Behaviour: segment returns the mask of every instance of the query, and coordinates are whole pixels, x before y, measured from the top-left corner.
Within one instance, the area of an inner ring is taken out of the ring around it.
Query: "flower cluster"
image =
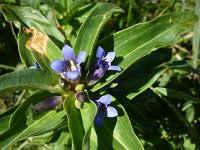
[[[65,87],[68,87],[68,85],[71,85],[70,88],[73,87],[72,91],[76,91],[76,98],[79,104],[75,103],[75,107],[79,108],[83,105],[81,105],[87,97],[84,91],[85,87],[94,85],[97,82],[102,78],[107,70],[110,70],[121,71],[121,68],[118,66],[114,66],[110,64],[114,60],[115,56],[115,52],[108,52],[106,56],[105,52],[102,47],[98,47],[96,55],[96,61],[89,71],[89,72],[86,78],[82,78],[83,70],[82,72],[83,69],[81,64],[83,63],[85,59],[86,53],[85,51],[80,51],[79,55],[76,57],[73,50],[70,46],[66,45],[62,48],[62,54],[64,58],[63,60],[57,59],[53,61],[50,65],[53,70],[61,74],[60,86],[65,90]],[[94,101],[98,109],[94,122],[95,126],[101,126],[105,117],[114,117],[118,116],[117,110],[113,107],[109,106],[111,102],[111,96],[107,94]],[[53,97],[48,99],[33,106],[32,109],[36,111],[40,111],[53,109],[58,104],[60,100],[56,97]],[[33,68],[37,69],[37,66]],[[81,80],[81,79],[86,79],[82,81]]]

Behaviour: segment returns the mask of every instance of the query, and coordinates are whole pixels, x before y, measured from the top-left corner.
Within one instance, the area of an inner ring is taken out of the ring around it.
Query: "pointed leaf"
[[[168,69],[166,68],[156,68],[158,69],[153,69],[147,73],[144,73],[139,75],[135,77],[129,78],[129,79],[122,82],[118,82],[119,86],[116,87],[113,92],[113,95],[117,95],[116,96],[121,98],[126,97],[131,100],[138,95],[143,92],[155,83],[160,76]],[[120,94],[118,94],[119,92],[120,90]]]
[[[44,17],[39,11],[35,10],[32,8],[28,7],[14,6],[2,4],[1,6],[0,4],[0,12],[3,14],[7,21],[12,21],[10,22],[16,21],[20,22],[23,26],[32,27],[33,27],[40,31],[41,32],[45,33],[48,35],[49,35],[62,42],[64,42],[64,37],[57,28]]]
[[[50,72],[42,70],[30,69],[25,69],[27,70],[15,71],[17,72],[8,73],[2,76],[0,76],[0,93],[8,92],[12,92],[17,90],[30,89],[43,89],[56,92],[61,92],[63,91],[59,89],[55,87],[53,87],[57,84],[58,84],[59,77],[52,74],[50,74]]]
[[[167,88],[159,87],[157,87],[153,89],[160,93],[164,95],[165,96],[177,99],[189,101],[197,103],[200,103],[200,99],[198,98],[196,98],[181,91],[176,90]]]
[[[70,133],[71,133],[72,141],[73,148],[76,150],[82,149],[82,144],[84,137],[85,134],[84,129],[80,112],[80,110],[75,107],[75,95],[72,94],[72,95],[65,99],[64,104],[64,108],[66,112],[68,120],[68,125]]]
[[[104,126],[93,128],[92,127],[90,142],[91,147],[89,148],[93,150],[98,149],[104,149],[108,150],[113,149],[118,149],[125,150],[129,149],[140,150],[144,150],[144,149],[138,138],[135,134],[133,130],[127,114],[126,113],[125,109],[120,105],[119,104],[115,105],[113,104],[118,102],[115,101],[114,103],[111,103],[111,106],[115,106],[119,114],[119,116],[115,118],[105,118],[103,125]]]
[[[31,104],[43,100],[48,97],[54,95],[56,95],[48,92],[42,92],[44,91],[40,92],[37,92],[31,96],[19,107],[18,108],[12,116],[10,122],[10,128],[1,135],[0,136],[0,149],[4,150],[5,149],[9,148],[9,146],[15,142],[20,140],[25,139],[28,137],[45,133],[51,131],[59,126],[63,123],[65,114],[64,111],[59,111],[57,112],[56,110],[47,112],[45,114],[41,115],[42,114],[33,113],[31,109]]]
[[[126,29],[116,33],[112,36],[102,41],[98,44],[102,46],[108,50],[113,49],[116,53],[116,58],[112,65],[119,65],[122,69],[122,71],[118,73],[118,72],[111,76],[106,79],[107,82],[97,84],[93,89],[93,92],[101,88],[109,83],[124,72],[127,69],[135,62],[141,58],[149,54],[153,51],[155,47],[162,45],[163,46],[173,44],[179,35],[187,30],[192,28],[194,23],[197,19],[196,15],[189,13],[174,13],[170,14],[164,15],[153,20],[149,22],[145,23],[138,24]]]
[[[86,51],[87,54],[85,55],[90,56],[86,68],[88,68],[93,51],[95,45],[98,37],[103,27],[114,11],[116,11],[118,7],[115,6],[115,5],[107,3],[104,3],[99,6],[95,7],[93,11],[90,14],[82,25],[78,33],[74,46],[75,53],[78,54],[78,52],[82,50]]]
[[[23,34],[25,33],[20,30],[19,32],[17,42],[18,42],[17,46],[18,44],[18,49],[21,60],[26,66],[27,67],[33,66],[35,65],[34,63],[36,62],[34,57],[31,52],[31,51],[26,48],[25,43],[27,42],[28,38],[25,34]]]

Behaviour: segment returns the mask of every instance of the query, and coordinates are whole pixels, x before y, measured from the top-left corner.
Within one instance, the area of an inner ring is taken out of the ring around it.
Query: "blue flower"
[[[61,60],[57,59],[50,64],[51,68],[55,71],[59,73],[62,73],[63,77],[68,80],[72,82],[76,82],[80,79],[81,73],[81,69],[80,64],[84,61],[86,53],[85,51],[80,51],[78,57],[76,57],[73,50],[70,46],[66,45],[62,48],[62,54],[64,58],[64,60]]]
[[[62,101],[62,97],[60,96],[53,96],[55,97],[51,97],[47,99],[32,106],[32,110],[36,112],[39,112],[52,110],[56,108],[57,105],[58,107],[59,103],[60,105]]]
[[[97,114],[94,121],[94,125],[96,126],[100,126],[104,123],[103,122],[104,117],[114,117],[118,116],[118,112],[117,111],[114,107],[108,106],[111,102],[111,97],[108,93],[107,95],[105,95],[101,97],[100,98],[100,99],[95,101],[96,104],[98,108]]]
[[[121,68],[118,66],[112,66],[111,63],[114,59],[115,57],[115,52],[108,52],[106,56],[105,53],[105,51],[99,46],[97,50],[96,56],[97,58],[96,62],[92,68],[91,69],[89,73],[89,75],[86,82],[87,82],[87,85],[92,85],[98,81],[98,80],[102,78],[107,70],[110,70],[121,71]]]

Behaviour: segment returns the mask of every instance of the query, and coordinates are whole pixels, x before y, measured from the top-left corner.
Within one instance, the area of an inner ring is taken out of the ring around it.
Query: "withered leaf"
[[[48,36],[38,31],[37,29],[33,28],[24,28],[24,32],[27,34],[30,34],[31,32],[31,37],[29,39],[26,43],[26,45],[27,49],[32,50],[30,51],[36,52],[43,55],[47,55],[46,50],[47,46]]]

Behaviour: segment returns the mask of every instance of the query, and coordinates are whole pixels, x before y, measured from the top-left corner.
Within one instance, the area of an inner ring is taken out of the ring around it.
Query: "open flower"
[[[78,57],[76,57],[73,50],[70,46],[66,45],[62,48],[62,54],[64,58],[64,60],[61,60],[57,59],[50,64],[50,65],[53,70],[57,72],[62,73],[63,77],[68,80],[72,82],[76,82],[80,79],[81,73],[81,69],[80,64],[84,61],[86,53],[85,51],[80,51]]]
[[[115,56],[115,52],[108,52],[106,56],[105,53],[105,51],[99,46],[97,50],[96,56],[97,58],[96,62],[92,68],[91,69],[89,73],[89,75],[87,79],[87,83],[89,86],[94,84],[95,83],[104,76],[105,72],[108,70],[122,71],[120,70],[122,69],[118,66],[111,66],[111,62],[114,60]]]
[[[104,117],[114,117],[118,116],[118,112],[117,111],[114,107],[108,106],[111,102],[111,97],[108,93],[107,95],[105,95],[101,97],[100,98],[100,99],[95,101],[96,104],[98,108],[97,114],[95,118],[94,125],[96,126],[100,126],[104,123],[103,122]]]

